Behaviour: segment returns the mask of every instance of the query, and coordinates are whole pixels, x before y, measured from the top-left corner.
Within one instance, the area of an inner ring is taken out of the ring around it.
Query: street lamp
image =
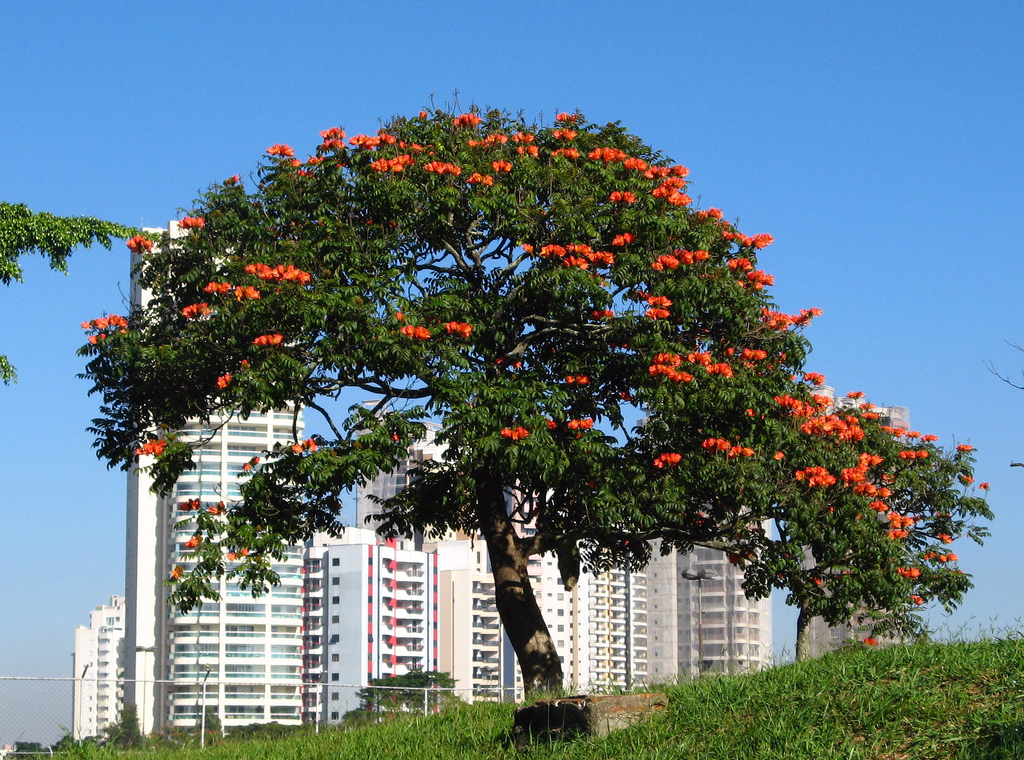
[[[704,668],[703,646],[704,648],[702,617],[702,582],[705,580],[713,580],[719,578],[716,572],[705,569],[702,569],[696,573],[689,571],[683,571],[681,574],[684,579],[698,582],[697,602],[698,614],[697,628],[698,626],[698,672],[703,672]]]
[[[82,731],[81,727],[82,719],[82,703],[84,688],[84,679],[92,663],[86,663],[78,680],[77,718],[75,728],[76,737],[81,745],[82,735]]]
[[[146,709],[146,705],[147,683],[146,679],[147,671],[147,658],[144,656],[148,653],[155,654],[156,650],[155,646],[146,647],[136,646],[135,653],[143,653],[143,678],[141,679],[142,691],[142,699],[141,724],[140,728],[143,736],[147,736],[146,723],[147,716]],[[136,672],[136,689],[137,691],[140,681]]]
[[[201,716],[200,735],[200,749],[205,748],[206,714],[206,704],[207,682],[211,672],[211,667],[208,663],[205,667],[205,674],[202,683]]]

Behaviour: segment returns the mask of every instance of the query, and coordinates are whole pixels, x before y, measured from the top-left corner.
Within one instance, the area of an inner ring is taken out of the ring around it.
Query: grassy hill
[[[1024,640],[1008,639],[976,643],[924,644],[880,650],[849,649],[812,662],[792,664],[754,675],[713,677],[669,687],[669,708],[646,722],[603,739],[537,746],[519,754],[509,740],[513,705],[480,704],[456,708],[428,718],[410,717],[349,731],[324,730],[273,741],[227,742],[203,751],[193,748],[118,754],[121,760],[205,759],[210,760],[362,760],[450,760],[474,758],[570,758],[579,760],[680,758],[687,760],[852,760],[862,758],[893,760],[1024,758]],[[86,760],[110,759],[117,753],[101,748],[85,747],[72,753]]]

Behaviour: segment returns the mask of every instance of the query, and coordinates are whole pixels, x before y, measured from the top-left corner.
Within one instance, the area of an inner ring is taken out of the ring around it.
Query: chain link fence
[[[284,725],[312,724],[315,728],[361,724],[380,720],[384,714],[432,714],[458,701],[515,701],[517,694],[512,688],[458,689],[430,686],[425,688],[365,686],[335,682],[304,683],[275,680],[221,680],[211,677],[190,681],[132,681],[121,679],[0,677],[0,758],[17,750],[18,754],[51,754],[57,743],[104,736],[125,728],[121,724],[124,704],[135,704],[142,734],[165,734],[197,732],[205,722],[206,728],[227,733],[245,726],[275,722]]]

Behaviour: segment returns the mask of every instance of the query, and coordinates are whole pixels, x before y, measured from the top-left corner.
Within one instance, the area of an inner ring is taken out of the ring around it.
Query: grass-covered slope
[[[455,709],[430,718],[409,718],[353,730],[303,734],[279,741],[229,742],[211,748],[145,751],[138,759],[199,758],[210,760],[341,760],[353,759],[448,760],[467,758],[595,758],[715,760],[812,760],[869,758],[881,760],[1024,758],[1024,641],[1006,640],[992,642],[918,645],[880,650],[848,650],[811,662],[794,664],[749,676],[711,677],[669,688],[670,708],[645,723],[601,739],[537,746],[519,754],[508,739],[513,706],[482,704]],[[112,751],[85,747],[81,753],[95,760],[114,756]]]

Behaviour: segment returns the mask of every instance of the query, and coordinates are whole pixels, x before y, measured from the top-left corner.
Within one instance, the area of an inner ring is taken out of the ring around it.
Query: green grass
[[[560,744],[538,745],[518,753],[509,740],[513,706],[488,704],[459,707],[429,718],[410,717],[349,731],[323,730],[274,741],[227,743],[201,750],[194,748],[118,754],[121,760],[204,758],[210,760],[335,760],[385,758],[397,760],[450,760],[470,758],[541,760],[545,758],[651,760],[664,757],[691,760],[855,760],[899,760],[1024,758],[1024,642],[1014,639],[973,643],[923,644],[879,650],[851,649],[812,662],[792,664],[753,675],[712,677],[668,687],[669,708],[641,724],[600,739],[583,739]],[[113,750],[86,747],[72,753],[86,760],[107,760],[117,754]]]

